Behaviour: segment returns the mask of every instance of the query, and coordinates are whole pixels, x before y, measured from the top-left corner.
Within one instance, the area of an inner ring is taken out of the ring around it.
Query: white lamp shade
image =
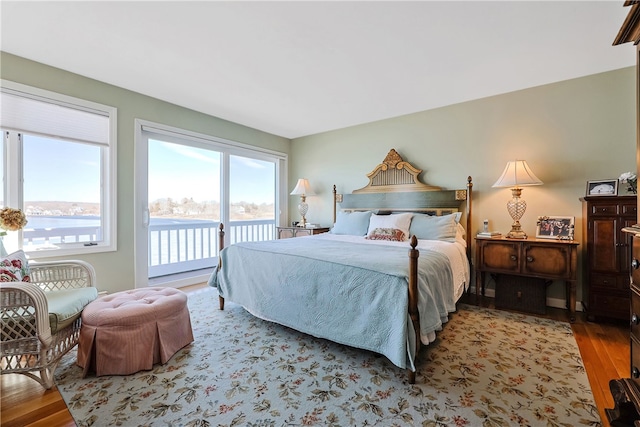
[[[311,196],[315,195],[314,191],[311,188],[309,183],[307,179],[302,178],[297,181],[297,182],[296,186],[290,194],[291,195],[300,195]]]
[[[525,160],[517,160],[508,162],[502,174],[492,187],[518,187],[544,184],[541,180],[537,178],[528,165]]]

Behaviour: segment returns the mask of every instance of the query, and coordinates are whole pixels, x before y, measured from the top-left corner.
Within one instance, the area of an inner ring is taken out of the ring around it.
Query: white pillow
[[[413,213],[404,213],[400,214],[381,215],[372,214],[369,221],[369,226],[367,235],[372,235],[376,229],[397,229],[403,232],[406,240],[408,239],[410,226]]]
[[[453,242],[456,236],[458,224],[455,219],[455,214],[451,214],[441,216],[417,215],[413,218],[410,227],[411,235],[415,235],[418,239],[433,240],[439,240]]]
[[[467,247],[466,236],[466,232],[463,226],[459,223],[457,223],[457,227],[455,239],[456,242],[462,245],[466,248]]]
[[[363,236],[367,234],[370,215],[373,213],[371,211],[357,212],[342,212],[341,210],[338,214],[334,225],[330,232],[331,234]]]

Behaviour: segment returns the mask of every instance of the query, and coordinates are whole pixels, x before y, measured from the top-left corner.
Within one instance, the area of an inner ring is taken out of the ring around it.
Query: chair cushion
[[[95,287],[82,288],[52,291],[45,292],[48,304],[49,318],[52,335],[69,325],[77,319],[81,314],[84,307],[97,298],[98,292]]]

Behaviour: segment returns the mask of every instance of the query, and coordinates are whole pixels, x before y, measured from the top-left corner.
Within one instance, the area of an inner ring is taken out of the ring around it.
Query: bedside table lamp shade
[[[301,195],[301,200],[298,205],[298,209],[301,216],[301,226],[304,227],[306,226],[306,215],[308,211],[308,205],[306,202],[306,196],[311,196],[315,195],[307,179],[300,178],[297,183],[290,195]]]
[[[528,165],[525,160],[517,160],[508,162],[502,174],[493,186],[499,188],[507,187],[511,189],[513,198],[507,204],[508,211],[514,222],[513,222],[511,230],[506,236],[508,238],[527,239],[527,235],[521,228],[519,221],[526,210],[526,202],[520,198],[523,186],[541,185],[544,183],[537,178]]]

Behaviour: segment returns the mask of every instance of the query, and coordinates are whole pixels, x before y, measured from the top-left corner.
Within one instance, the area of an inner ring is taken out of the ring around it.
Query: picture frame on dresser
[[[563,240],[574,240],[575,217],[571,216],[539,216],[537,220],[536,231],[536,238],[560,239]]]
[[[587,181],[586,196],[614,196],[618,195],[618,179],[605,179],[603,180],[591,180]]]

